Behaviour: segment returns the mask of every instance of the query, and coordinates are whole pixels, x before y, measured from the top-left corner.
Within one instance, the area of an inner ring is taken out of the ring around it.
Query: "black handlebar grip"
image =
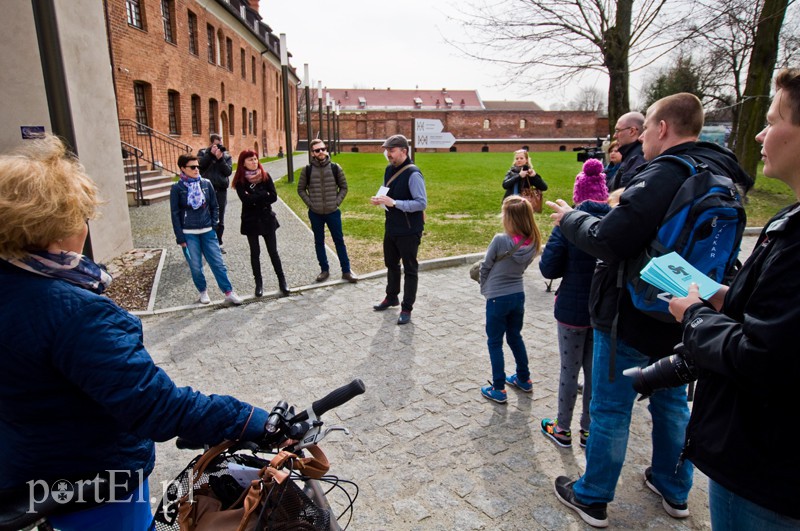
[[[183,437],[178,437],[175,442],[176,447],[179,449],[185,449],[183,450],[190,449],[195,450],[204,448],[204,443],[197,443],[188,439],[182,438]]]
[[[341,405],[347,402],[353,398],[365,392],[365,386],[361,379],[354,379],[353,381],[331,392],[324,397],[316,401],[312,405],[312,409],[317,416],[321,416],[328,411]],[[291,423],[301,422],[308,419],[308,414],[306,410],[303,410],[290,420]]]

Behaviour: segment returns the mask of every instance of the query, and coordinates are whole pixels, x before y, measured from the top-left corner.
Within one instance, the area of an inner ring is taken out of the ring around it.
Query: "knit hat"
[[[582,172],[577,175],[574,187],[573,196],[574,204],[578,204],[584,201],[589,200],[600,202],[606,202],[608,198],[608,189],[606,183],[606,175],[603,171],[604,167],[601,161],[594,158],[590,158],[584,163]]]

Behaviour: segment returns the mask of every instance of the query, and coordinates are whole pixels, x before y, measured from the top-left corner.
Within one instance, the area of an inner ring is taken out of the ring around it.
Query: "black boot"
[[[290,291],[287,285],[284,273],[280,271],[277,275],[279,286],[280,291],[282,296],[290,296]]]
[[[255,281],[255,294],[254,292],[255,297],[262,297],[263,295],[263,283],[261,278],[256,278]]]

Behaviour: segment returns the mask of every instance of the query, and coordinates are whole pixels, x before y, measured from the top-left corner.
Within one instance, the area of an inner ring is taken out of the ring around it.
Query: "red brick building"
[[[195,150],[208,145],[210,133],[219,133],[234,157],[243,149],[253,149],[262,154],[275,155],[285,142],[285,136],[279,38],[258,14],[258,0],[106,0],[107,27],[118,111],[120,121],[133,120],[191,146]],[[293,121],[292,128],[296,132],[296,91],[292,89],[290,95]],[[295,87],[299,78],[290,68],[289,87]]]
[[[323,89],[323,106],[328,97],[339,106],[339,129],[340,147],[342,151],[379,151],[383,139],[398,133],[411,137],[413,119],[439,119],[443,125],[443,130],[454,135],[456,139],[452,151],[511,151],[525,147],[537,151],[569,150],[590,144],[595,138],[607,136],[608,120],[590,111],[544,111],[533,101],[483,101],[476,91],[368,89]],[[319,129],[318,94],[311,95],[312,111],[312,136],[317,136]],[[327,120],[323,118],[322,137],[327,138]],[[305,124],[301,122],[299,137],[305,139]]]

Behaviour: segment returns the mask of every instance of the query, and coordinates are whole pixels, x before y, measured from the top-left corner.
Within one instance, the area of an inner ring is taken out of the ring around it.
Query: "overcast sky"
[[[370,0],[342,0],[335,2],[319,0],[260,0],[260,13],[275,34],[286,33],[288,48],[293,57],[291,61],[302,80],[304,63],[308,63],[312,81],[321,80],[324,86],[338,88],[449,89],[476,89],[483,100],[532,100],[548,109],[564,98],[564,92],[570,98],[577,94],[576,86],[546,93],[527,94],[513,87],[503,89],[496,84],[507,76],[503,69],[484,62],[468,59],[446,42],[446,38],[457,40],[462,33],[461,25],[447,18],[460,3],[454,0],[409,0],[393,3]],[[605,94],[608,81],[600,79],[580,83],[584,85],[595,83]]]

